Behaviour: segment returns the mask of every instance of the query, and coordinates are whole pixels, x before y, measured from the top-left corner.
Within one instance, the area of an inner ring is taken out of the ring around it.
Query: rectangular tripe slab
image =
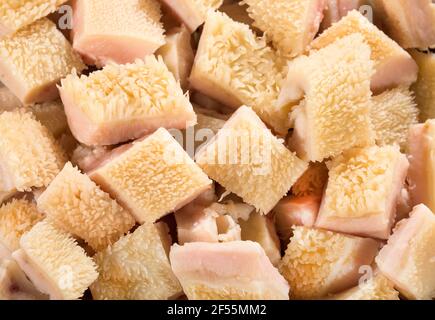
[[[2,0],[0,4],[0,38],[6,35],[9,35],[41,18],[42,18],[55,11],[59,6],[68,1],[69,0]]]
[[[50,295],[50,299],[63,299],[68,300],[80,298],[88,287],[97,279],[98,275],[95,264],[91,258],[87,256],[85,252],[70,235],[59,230],[45,220],[36,224],[31,230],[21,237],[20,244],[21,248],[13,253],[13,257],[39,291]]]
[[[165,43],[164,30],[160,21],[161,16],[159,0],[73,0],[73,10],[74,14],[72,35],[73,35],[73,48],[82,55],[87,63],[100,65],[104,65],[111,61],[122,64],[134,62],[137,57],[141,59],[147,55],[152,54]]]
[[[381,272],[394,283],[395,287],[400,291],[403,296],[409,299],[425,299],[429,300],[435,298],[435,277],[434,273],[435,265],[435,215],[425,205],[417,205],[412,211],[409,219],[402,220],[396,226],[393,234],[389,239],[387,245],[384,246],[376,258],[376,262]]]
[[[372,101],[371,117],[374,131],[375,131],[375,140],[378,145],[391,145],[396,144],[400,146],[402,150],[405,150],[407,145],[408,134],[410,127],[418,122],[419,109],[417,108],[417,104],[415,103],[413,93],[406,87],[402,86],[388,91],[386,91],[379,95],[373,96]]]
[[[63,169],[50,184],[44,192],[37,198],[38,209],[46,214],[48,219],[55,225],[64,230],[84,240],[96,251],[102,250],[115,242],[123,235],[129,231],[134,225],[135,221],[131,215],[106,193],[101,190],[88,176],[82,173],[68,162]]]
[[[32,187],[43,187],[48,185],[61,169],[65,162],[65,155],[49,131],[37,121],[31,113],[17,110],[12,112],[5,112],[0,115],[0,158],[1,176],[0,191],[9,191],[14,188],[20,191],[30,191]]]
[[[288,300],[289,287],[287,283],[271,263],[260,245],[251,241],[234,241],[222,243],[189,243],[182,246],[175,245],[171,247],[170,258],[173,271],[179,280],[188,299],[195,300]]]
[[[326,0],[246,0],[244,1],[248,6],[247,10],[249,15],[254,21],[253,25],[266,33],[268,37],[272,40],[275,47],[280,50],[282,54],[289,57],[300,55],[314,38],[318,30],[323,17],[323,13],[326,4]]]
[[[280,58],[266,43],[265,39],[256,37],[247,25],[234,21],[224,14],[219,12],[210,12],[205,23],[189,81],[192,87],[198,91],[230,107],[237,108],[244,104],[251,106],[264,121],[273,127],[276,132],[286,135],[288,127],[288,112],[274,108],[274,102],[277,98],[284,75],[285,60]]]
[[[16,33],[10,36],[0,39],[0,81],[4,83],[20,100],[24,104],[30,104],[41,102],[50,101],[58,97],[58,91],[56,85],[60,79],[71,73],[74,69],[80,73],[85,67],[78,54],[75,53],[67,40],[63,35],[49,19],[43,18],[21,29]]]
[[[377,253],[380,243],[372,239],[355,237],[318,229],[314,229],[303,227],[295,227],[293,231],[293,237],[292,237],[279,267],[281,273],[289,283],[291,290],[290,296],[294,299],[317,299],[326,297],[329,293],[336,293],[355,286],[361,276],[359,272],[359,268],[364,265],[371,265]]]
[[[99,277],[90,287],[93,298],[97,300],[105,300],[109,299],[122,300],[142,300],[165,299],[176,298],[181,294],[182,290],[178,281],[171,269],[164,244],[165,240],[161,236],[157,226],[150,224],[145,224],[137,228],[133,233],[123,237],[110,248],[95,254],[94,259],[98,265]]]
[[[329,171],[329,178],[316,223],[316,227],[327,229],[340,232],[382,239],[388,239],[395,217],[397,200],[403,187],[409,165],[406,156],[400,152],[398,146],[388,146],[382,147],[372,146],[374,147],[352,149],[345,152],[328,163]]]
[[[153,222],[165,215],[187,204],[211,186],[211,182],[206,175],[194,162],[171,135],[165,129],[161,128],[151,135],[140,141],[136,141],[129,149],[117,156],[107,161],[90,173],[90,177],[107,192],[108,192],[126,208],[130,211],[139,223]]]
[[[371,108],[370,101],[372,94],[370,90],[370,80],[373,73],[373,63],[370,59],[370,49],[360,34],[354,34],[342,38],[330,45],[317,51],[312,51],[309,56],[300,56],[289,63],[289,71],[278,101],[278,105],[285,105],[293,103],[299,103],[292,113],[291,117],[294,121],[294,131],[289,144],[303,160],[318,161],[338,155],[345,150],[353,147],[371,145],[374,141],[374,135],[371,126],[370,112]]]
[[[162,0],[162,3],[168,8],[170,12],[174,15],[183,23],[188,27],[191,32],[195,31],[206,19],[208,10],[212,10],[217,9],[223,4],[223,0]]]
[[[311,49],[320,49],[331,44],[337,40],[350,34],[357,33],[361,34],[369,45],[371,50],[371,59],[374,61],[375,73],[372,78],[371,85],[372,91],[380,92],[388,88],[392,88],[398,85],[410,85],[417,79],[418,67],[409,54],[380,30],[358,11],[354,10],[338,22],[334,24],[311,43]]]
[[[196,123],[196,117],[191,104],[179,85],[160,57],[148,56],[142,60],[138,60],[134,63],[125,65],[109,64],[104,69],[94,72],[88,76],[79,76],[72,74],[62,80],[62,85],[59,89],[64,106],[70,128],[77,140],[88,145],[110,145],[141,137],[152,132],[161,127],[181,129]]]
[[[281,140],[273,135],[251,108],[244,106],[237,110],[224,126],[208,144],[200,149],[196,155],[196,161],[210,177],[226,188],[226,190],[234,193],[241,197],[247,203],[252,205],[263,214],[267,214],[286,193],[307,168],[307,163],[301,160],[285,147]]]

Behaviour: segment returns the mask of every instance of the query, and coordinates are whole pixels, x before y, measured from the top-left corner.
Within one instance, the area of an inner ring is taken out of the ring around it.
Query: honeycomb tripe
[[[83,174],[69,162],[68,162],[62,170],[50,184],[44,192],[37,198],[38,209],[46,214],[50,222],[73,235],[82,239],[96,251],[102,250],[115,242],[123,235],[129,231],[134,225],[135,221],[131,215],[106,193],[99,188],[87,175]]]
[[[97,300],[110,300],[114,299],[123,300],[148,300],[176,298],[181,294],[182,290],[178,281],[171,269],[164,243],[166,239],[161,238],[169,235],[163,233],[158,230],[161,226],[150,223],[146,223],[135,230],[134,232],[123,237],[110,247],[96,254],[94,258],[98,266],[99,278],[90,287],[93,298]]]
[[[315,299],[324,298],[327,294],[336,293],[348,289],[356,285],[361,275],[359,272],[360,266],[371,265],[378,251],[379,246],[379,242],[372,239],[355,237],[327,231],[298,226],[294,227],[293,234],[284,256],[279,266],[280,272],[288,282],[291,289],[291,293],[290,297],[294,299]]]
[[[192,87],[198,91],[232,108],[237,108],[244,104],[251,106],[262,119],[280,134],[286,134],[289,127],[288,113],[283,110],[275,108],[274,103],[277,97],[284,77],[285,61],[267,45],[264,38],[258,38],[247,25],[234,21],[223,13],[219,12],[210,12],[205,23],[189,80]]]
[[[322,228],[340,232],[382,239],[388,239],[395,219],[397,201],[404,184],[408,169],[409,163],[405,155],[401,153],[398,146],[387,146],[381,147],[374,146],[370,147],[350,149],[328,163],[329,171],[329,179],[315,225]]]
[[[40,292],[50,295],[50,299],[56,300],[63,299],[68,300],[80,298],[88,287],[97,279],[98,275],[95,264],[91,258],[87,256],[85,252],[69,234],[61,231],[45,220],[34,225],[32,229],[21,237],[19,250],[15,251],[12,255],[19,265]]]
[[[372,91],[377,92],[400,85],[409,85],[416,81],[417,77],[418,69],[417,65],[408,52],[403,49],[380,30],[358,11],[354,10],[338,22],[334,24],[311,43],[311,48],[316,49],[320,49],[332,43],[341,38],[354,33],[358,33],[362,35],[366,43],[370,46],[371,52],[371,59],[374,63],[375,72],[371,81],[371,87]]]
[[[195,300],[288,300],[289,287],[287,283],[275,267],[271,264],[262,247],[257,243],[250,241],[234,241],[221,243],[188,243],[182,246],[177,245],[171,246],[170,259],[173,271],[179,280],[188,299]]]
[[[290,141],[291,149],[295,150],[299,156],[305,160],[318,161],[338,155],[345,150],[353,147],[371,145],[374,141],[374,134],[371,127],[370,104],[372,94],[370,90],[370,80],[373,73],[373,63],[370,59],[370,47],[365,43],[362,34],[352,34],[336,41],[330,45],[317,51],[312,51],[309,56],[300,56],[289,63],[288,75],[277,102],[279,106],[295,103],[299,103],[292,112],[291,116],[294,122],[294,131]]]
[[[389,239],[387,245],[384,246],[376,258],[376,262],[382,274],[392,281],[401,294],[409,299],[425,299],[429,300],[435,298],[435,277],[434,273],[435,265],[435,215],[425,205],[421,204],[414,208],[410,215],[410,218],[400,221],[396,226],[392,235]]]
[[[129,63],[153,53],[165,43],[164,30],[160,20],[161,16],[159,0],[74,0],[73,5],[73,27],[72,32],[73,48],[82,55],[87,63],[102,66],[111,61],[121,64]]]
[[[225,124],[224,126],[210,142],[199,150],[196,155],[196,161],[210,177],[227,189],[226,190],[234,193],[243,199],[248,204],[252,205],[263,214],[267,214],[286,193],[307,168],[307,163],[301,160],[284,146],[283,142],[274,136],[251,108],[244,106],[239,108]]]
[[[59,93],[56,86],[60,79],[66,76],[74,70],[81,72],[85,67],[78,54],[74,52],[70,44],[60,31],[56,27],[56,25],[47,18],[43,18],[21,29],[16,33],[10,36],[0,39],[0,81],[4,83],[20,100],[24,104],[29,104],[50,101],[58,97]]]
[[[89,145],[110,145],[141,137],[152,132],[161,127],[181,129],[196,123],[196,117],[191,104],[172,74],[168,69],[161,58],[152,56],[147,56],[142,60],[137,60],[133,63],[121,65],[115,64],[108,64],[102,70],[94,72],[87,76],[79,77],[74,73],[61,80],[62,85],[59,89],[71,131],[79,142]]]
[[[117,156],[108,155],[108,159],[90,173],[90,177],[107,192],[120,202],[136,219],[140,223],[153,222],[165,215],[184,206],[210,187],[212,182],[207,176],[193,161],[166,129],[161,128],[151,135],[139,141],[134,142],[126,151],[122,152]]]

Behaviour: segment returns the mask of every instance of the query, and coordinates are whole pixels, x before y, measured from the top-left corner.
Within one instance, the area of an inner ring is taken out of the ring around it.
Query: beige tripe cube
[[[230,107],[237,108],[244,104],[251,106],[263,120],[274,128],[277,132],[285,134],[289,128],[288,119],[288,113],[273,107],[280,89],[280,85],[284,78],[285,61],[278,56],[266,43],[265,39],[256,37],[248,25],[236,22],[221,12],[209,12],[202,34],[189,81],[193,88]]]
[[[56,228],[45,220],[38,223],[28,232],[21,237],[20,244],[21,249],[14,252],[12,256],[18,263],[21,268],[35,285],[39,291],[50,295],[50,299],[63,299],[67,300],[80,298],[88,287],[97,279],[98,275],[95,264],[91,258],[87,256],[85,252],[69,234],[63,232]]]
[[[166,129],[161,128],[151,135],[140,141],[135,141],[130,148],[116,157],[109,157],[110,161],[107,161],[90,173],[91,178],[129,210],[139,223],[153,222],[188,203],[210,187],[212,182],[193,161]]]
[[[142,58],[155,52],[159,47],[165,43],[164,30],[160,21],[161,16],[159,0],[74,0],[73,5],[73,28],[72,32],[73,48],[82,55],[87,63],[101,66],[111,61],[122,64],[134,62],[138,58]]]
[[[282,141],[273,135],[251,108],[244,106],[238,109],[217,134],[207,145],[200,149],[196,155],[196,161],[210,177],[231,192],[235,193],[247,203],[252,205],[263,214],[267,214],[286,193],[307,168],[307,163],[301,160],[285,147]]]
[[[217,9],[223,4],[223,0],[161,0],[164,4],[170,11],[173,14],[184,24],[186,25],[191,32],[195,31],[205,21],[207,16],[207,11]]]
[[[17,110],[12,112],[5,112],[0,115],[0,164],[1,168],[0,191],[8,191],[14,188],[20,191],[30,191],[32,187],[46,187],[61,169],[65,162],[65,157],[63,152],[49,131],[35,119],[31,113]]]
[[[160,237],[168,237],[168,234],[163,234],[158,230],[161,226],[151,224],[147,223],[137,228],[134,232],[123,237],[112,246],[103,251],[96,254],[94,258],[98,266],[99,276],[97,280],[90,288],[94,299],[99,300],[145,300],[166,299],[175,298],[182,293],[181,287],[171,268],[164,242],[167,240]]]
[[[89,145],[110,145],[141,137],[152,132],[161,127],[181,129],[196,123],[196,117],[191,103],[161,58],[151,55],[130,64],[121,65],[115,64],[109,64],[99,71],[94,72],[87,76],[78,76],[74,73],[62,80],[62,85],[59,89],[71,131],[79,142]]]
[[[46,127],[52,133],[55,138],[58,138],[64,133],[68,130],[68,125],[62,102],[59,100],[48,102],[45,103],[33,105],[30,110],[31,110],[37,120]]]
[[[295,103],[300,103],[293,111],[291,116],[294,122],[294,132],[289,144],[304,160],[318,161],[341,154],[345,150],[357,146],[365,146],[374,142],[374,135],[371,125],[370,113],[371,109],[371,101],[370,80],[373,73],[373,63],[370,59],[370,47],[365,43],[362,35],[354,34],[338,40],[332,44],[317,51],[312,51],[309,56],[301,56],[290,62],[286,82],[280,94],[278,105],[284,105]]]
[[[68,0],[2,0],[0,4],[0,38],[6,35],[9,35],[41,18],[42,18],[55,11],[61,5]]]
[[[388,91],[386,91],[379,95],[373,97],[372,102],[371,116],[374,132],[375,130],[375,140],[378,145],[399,145],[403,151],[406,149],[408,134],[410,127],[418,122],[418,118],[419,112],[412,93],[407,87],[402,86]]]
[[[67,40],[63,35],[49,19],[44,18],[32,24],[21,29],[16,33],[0,40],[0,81],[4,83],[20,100],[24,104],[31,104],[39,102],[51,101],[59,95],[56,85],[59,80],[69,74],[73,70],[82,71],[85,67],[79,56],[75,53]]]
[[[424,122],[428,119],[435,118],[435,55],[429,51],[423,52],[416,50],[412,50],[411,53],[412,56],[417,63],[419,68],[418,78],[416,83],[412,87],[413,92],[414,90],[417,105],[420,110],[420,120]]]
[[[294,299],[315,299],[322,298],[329,294],[339,292],[343,290],[348,289],[356,285],[361,275],[360,270],[360,266],[370,266],[376,256],[380,243],[372,239],[355,237],[318,229],[313,229],[305,227],[294,227],[293,234],[284,256],[279,266],[279,270],[289,283],[291,288],[290,297]]]
[[[355,148],[345,152],[328,163],[329,173],[329,179],[315,226],[339,232],[384,239],[388,239],[395,219],[397,201],[404,184],[408,169],[409,163],[405,155],[401,153],[398,146],[387,146],[381,147],[374,146],[366,148]]]
[[[254,21],[253,25],[263,31],[272,39],[274,46],[278,49],[285,55],[290,57],[295,56],[303,52],[313,39],[318,31],[326,4],[325,0],[244,0],[243,2],[248,5],[248,14]]]
[[[371,58],[374,63],[375,72],[372,78],[371,85],[372,91],[379,92],[387,88],[391,88],[400,85],[411,85],[417,78],[418,67],[408,52],[403,49],[380,30],[358,11],[354,10],[338,22],[334,24],[311,43],[311,49],[321,49],[341,38],[351,34],[357,33],[361,34],[369,45],[371,50]]]
[[[409,299],[425,299],[429,300],[435,298],[435,215],[425,205],[421,204],[414,208],[410,214],[410,218],[400,221],[396,226],[393,234],[389,239],[387,245],[384,246],[376,258],[376,262],[382,274],[391,280],[402,295]]]
[[[18,199],[14,199],[6,204],[5,204],[0,207],[0,243],[5,249],[11,253],[19,248],[19,243],[21,236],[32,228],[34,224],[35,224],[44,218],[44,215],[38,211],[35,204],[24,199],[16,200]]]
[[[69,162],[50,184],[47,188],[37,200],[38,205],[38,209],[46,214],[48,219],[56,226],[82,239],[96,251],[102,250],[119,239],[123,235],[129,231],[135,223],[133,217],[105,192],[100,189],[87,175],[83,174]]]

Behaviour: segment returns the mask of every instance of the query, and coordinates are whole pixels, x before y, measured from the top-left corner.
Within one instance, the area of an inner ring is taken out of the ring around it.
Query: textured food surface
[[[427,52],[422,52],[415,50],[411,51],[412,56],[415,60],[419,68],[419,72],[417,82],[411,87],[415,94],[416,102],[420,111],[420,120],[424,122],[428,119],[435,118],[435,55],[431,53]]]

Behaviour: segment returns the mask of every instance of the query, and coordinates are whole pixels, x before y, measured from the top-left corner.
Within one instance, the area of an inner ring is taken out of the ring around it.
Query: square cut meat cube
[[[89,173],[91,178],[130,212],[139,223],[154,222],[165,215],[186,205],[210,187],[212,182],[202,170],[198,167],[167,130],[162,128],[140,141],[136,141],[129,147],[120,147],[122,152],[112,151],[113,156],[109,153],[99,166]]]
[[[29,104],[50,101],[58,97],[59,94],[56,85],[61,79],[66,76],[74,70],[81,72],[85,67],[78,54],[75,53],[67,40],[63,35],[49,19],[43,18],[21,29],[16,33],[10,36],[0,39],[0,81],[13,92],[23,104]]]
[[[96,251],[102,250],[115,242],[126,233],[134,226],[135,222],[134,218],[106,193],[99,188],[87,175],[83,174],[69,162],[68,162],[62,170],[50,184],[44,192],[38,197],[37,201],[39,210],[47,215],[47,219],[56,226],[82,239]]]
[[[318,32],[320,24],[323,18],[323,12],[326,5],[326,0],[307,0],[303,1],[297,0],[243,0],[248,6],[247,10],[249,15],[254,21],[253,25],[267,34],[270,38],[277,49],[284,55],[288,57],[293,57],[301,54],[314,38]]]
[[[227,189],[240,197],[248,204],[252,205],[263,214],[267,214],[289,190],[294,183],[303,173],[307,167],[307,163],[299,159],[283,145],[282,141],[275,137],[250,107],[243,106],[236,111],[224,126],[210,142],[198,151],[196,155],[196,161],[210,177]]]
[[[173,271],[179,280],[188,299],[195,300],[288,300],[289,286],[285,280],[271,263],[260,244],[250,241],[234,241],[222,243],[189,243],[182,246],[175,245],[171,248],[170,259]]]
[[[407,174],[409,163],[405,155],[401,153],[397,146],[387,146],[383,147],[373,146],[374,147],[352,149],[335,158],[328,163],[329,171],[329,179],[315,225],[317,227],[340,232],[382,239],[388,239],[395,219],[397,202]]]
[[[22,236],[20,242],[20,248],[11,255],[18,263],[21,268],[39,291],[49,295],[51,299],[56,300],[63,299],[68,300],[81,298],[88,287],[97,279],[98,275],[95,264],[91,258],[87,256],[85,252],[70,235],[56,228],[45,220],[34,225],[32,229]]]
[[[181,286],[172,271],[167,254],[166,245],[169,236],[165,231],[161,229],[164,226],[147,223],[137,228],[134,232],[123,237],[112,246],[96,254],[94,259],[98,267],[99,277],[90,287],[94,299],[99,300],[149,300],[177,298],[182,292]]]
[[[403,49],[380,30],[358,11],[353,10],[338,22],[334,24],[311,43],[311,49],[319,49],[329,45],[339,39],[354,33],[360,33],[371,48],[371,58],[374,63],[375,73],[372,77],[371,84],[371,90],[378,93],[388,89],[401,85],[409,86],[417,80],[418,67],[408,52]]]
[[[120,64],[131,63],[138,59],[142,59],[147,55],[152,54],[165,43],[164,30],[160,20],[161,16],[159,0],[73,0],[73,27],[72,32],[73,48],[82,55],[87,63],[103,66],[111,61]]]
[[[289,63],[288,75],[277,102],[280,106],[290,104],[299,103],[290,116],[294,121],[294,131],[290,141],[291,148],[297,152],[298,156],[305,160],[318,161],[341,154],[345,150],[353,147],[371,145],[374,141],[374,134],[372,129],[370,116],[371,106],[370,101],[372,94],[370,90],[370,80],[373,73],[373,63],[370,59],[370,47],[366,44],[362,35],[358,34],[352,34],[336,41],[328,46],[317,51],[312,51],[309,56],[300,56]]]
[[[404,219],[397,224],[394,231],[387,244],[382,249],[376,258],[376,262],[382,274],[391,280],[402,295],[409,299],[425,299],[429,300],[435,298],[435,277],[434,273],[435,267],[435,215],[424,204],[415,206],[408,219]]]
[[[291,290],[290,298],[297,299],[316,299],[323,298],[329,294],[336,293],[350,288],[356,285],[361,275],[359,272],[361,266],[371,265],[378,251],[380,243],[372,239],[349,236],[337,233],[304,227],[294,227],[293,234],[284,256],[279,266],[280,272],[289,283]]]
[[[61,5],[69,0],[2,0],[0,4],[0,38],[14,33],[18,30],[55,11]]]
[[[62,85],[59,89],[71,131],[77,140],[87,145],[111,145],[142,137],[153,132],[161,127],[181,129],[196,123],[196,117],[192,106],[179,85],[160,57],[148,56],[142,60],[138,60],[134,63],[121,65],[109,64],[99,71],[94,72],[87,76],[78,77],[75,73],[62,80]]]

